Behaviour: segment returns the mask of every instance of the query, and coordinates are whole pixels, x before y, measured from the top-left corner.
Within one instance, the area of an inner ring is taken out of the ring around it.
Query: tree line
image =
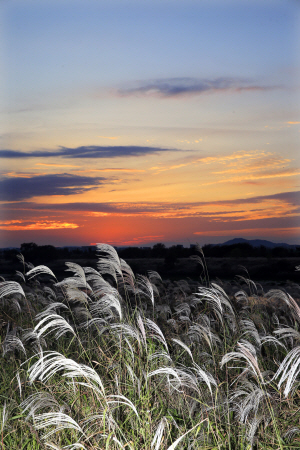
[[[32,242],[28,243],[22,243],[19,251],[16,249],[6,249],[2,250],[2,257],[7,260],[14,258],[18,253],[22,253],[26,260],[35,264],[53,260],[64,259],[93,259],[97,257],[97,251],[95,246],[79,247],[57,247],[50,245],[38,245],[35,243]],[[268,248],[264,246],[254,247],[247,243],[239,243],[230,245],[213,245],[209,244],[202,247],[205,258],[211,257],[224,258],[228,257],[233,258],[258,257],[277,258],[296,257],[300,257],[300,246],[287,248],[283,247]],[[186,258],[198,253],[196,246],[184,247],[181,245],[174,245],[170,247],[166,247],[164,243],[158,243],[150,247],[132,247],[116,248],[119,255],[122,259],[153,258],[163,258],[166,263],[172,264],[179,258]]]

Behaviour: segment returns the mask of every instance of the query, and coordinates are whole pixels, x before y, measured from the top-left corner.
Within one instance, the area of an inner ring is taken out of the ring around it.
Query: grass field
[[[32,267],[20,256],[19,282],[3,280],[0,285],[1,377],[0,382],[0,441],[3,449],[126,449],[130,450],[217,449],[300,449],[300,331],[300,308],[297,300],[284,290],[273,289],[266,292],[246,276],[239,276],[234,294],[227,294],[220,282],[210,282],[203,253],[193,257],[203,268],[199,282],[188,279],[177,281],[162,280],[157,272],[149,271],[147,275],[135,275],[125,261],[120,260],[114,248],[99,243],[97,267],[83,267],[71,262],[66,264],[67,277],[59,282],[47,266]]]

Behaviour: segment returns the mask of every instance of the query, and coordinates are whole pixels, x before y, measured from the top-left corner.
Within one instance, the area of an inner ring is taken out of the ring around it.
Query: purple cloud
[[[117,93],[122,96],[137,95],[145,96],[174,97],[189,95],[197,95],[206,92],[212,92],[228,90],[238,91],[261,90],[263,91],[278,88],[280,86],[266,86],[252,83],[247,80],[236,78],[226,77],[222,77],[214,79],[202,79],[187,77],[178,78],[156,79],[148,81],[141,81],[133,83],[133,85],[118,89]]]

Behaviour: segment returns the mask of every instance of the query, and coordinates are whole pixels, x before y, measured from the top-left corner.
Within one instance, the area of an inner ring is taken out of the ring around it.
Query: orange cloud
[[[77,165],[64,164],[48,163],[37,163],[34,165],[39,166],[43,166],[60,167],[81,167]]]
[[[285,122],[288,124],[300,124],[300,121],[288,121],[290,122]]]
[[[119,139],[119,136],[97,136],[104,139],[111,139],[112,140]]]
[[[298,169],[287,169],[285,171],[265,173],[254,175],[248,175],[245,177],[238,177],[228,178],[211,182],[201,184],[198,186],[205,186],[231,182],[235,183],[240,182],[246,182],[244,181],[250,182],[254,180],[270,179],[275,178],[290,177],[298,175],[300,175],[300,170]]]
[[[10,231],[19,230],[43,230],[62,229],[71,228],[69,229],[74,229],[79,227],[79,225],[73,223],[61,222],[56,222],[52,221],[46,222],[37,222],[28,224],[24,224],[23,225],[21,221],[5,221],[1,223],[0,224],[0,229],[5,230],[12,230]]]
[[[45,172],[39,172],[38,174],[29,172],[28,173],[24,172],[17,172],[11,171],[13,172],[8,172],[3,174],[3,175],[8,176],[12,178],[31,178],[35,176],[39,176],[46,175],[48,174]]]
[[[266,154],[262,154],[261,156],[257,156],[257,158],[253,158],[248,161],[248,157],[244,162],[239,161],[239,165],[232,163],[226,165],[233,168],[217,171],[211,172],[214,174],[239,173],[252,173],[253,171],[257,171],[269,169],[276,169],[280,167],[284,168],[287,165],[293,160],[289,159],[284,159],[278,155],[266,156]]]
[[[136,169],[118,168],[105,168],[101,169],[93,169],[75,170],[74,172],[79,173],[83,173],[100,172],[127,172],[138,173],[145,172],[145,170],[141,169]]]
[[[141,243],[142,242],[157,242],[162,240],[166,237],[163,235],[157,235],[151,236],[153,235],[148,235],[146,236],[142,236],[134,237],[130,239],[121,240],[117,241],[115,240],[111,241],[107,241],[107,243],[114,245],[136,245]],[[94,244],[89,244],[92,245],[96,245]]]

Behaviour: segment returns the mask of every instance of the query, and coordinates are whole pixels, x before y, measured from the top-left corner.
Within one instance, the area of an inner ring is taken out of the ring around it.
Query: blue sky
[[[108,221],[121,217],[125,232],[104,233],[102,237],[111,243],[152,243],[158,237],[165,242],[178,242],[188,238],[216,241],[239,233],[246,237],[268,237],[256,221],[289,211],[290,203],[281,204],[278,210],[262,200],[260,216],[253,205],[252,224],[242,234],[241,220],[232,215],[231,223],[223,210],[203,223],[208,211],[194,210],[181,220],[180,232],[171,232],[173,222],[164,222],[168,217],[157,214],[158,232],[151,237],[151,226],[144,237],[138,233],[139,221],[149,219],[148,209],[129,219],[127,214],[112,215],[99,216],[99,204],[138,204],[147,201],[151,208],[159,201],[167,205],[175,202],[198,203],[227,201],[229,206],[234,199],[270,198],[299,189],[299,97],[300,11],[299,2],[290,0],[198,1],[113,1],[57,1],[11,0],[1,2],[3,33],[2,63],[4,70],[1,96],[3,100],[2,121],[4,125],[0,139],[2,206],[0,222],[2,241],[13,243],[36,236],[43,243],[55,243],[65,238],[60,235],[71,223],[67,243],[88,244],[87,231]],[[275,240],[295,241],[299,228],[299,212],[296,208],[289,216],[289,224],[278,225],[278,216],[269,236]],[[21,199],[38,205],[69,204],[64,219],[58,207],[38,217],[39,207],[26,208],[15,202],[13,212],[4,201],[17,202]],[[83,212],[88,199],[90,222],[84,223],[72,214],[74,204],[82,203]],[[198,217],[200,225],[190,225],[192,217]],[[93,216],[90,205],[92,200],[95,210]],[[102,239],[93,234],[92,241]],[[212,222],[217,229],[210,232]],[[101,179],[104,170],[106,183]]]

